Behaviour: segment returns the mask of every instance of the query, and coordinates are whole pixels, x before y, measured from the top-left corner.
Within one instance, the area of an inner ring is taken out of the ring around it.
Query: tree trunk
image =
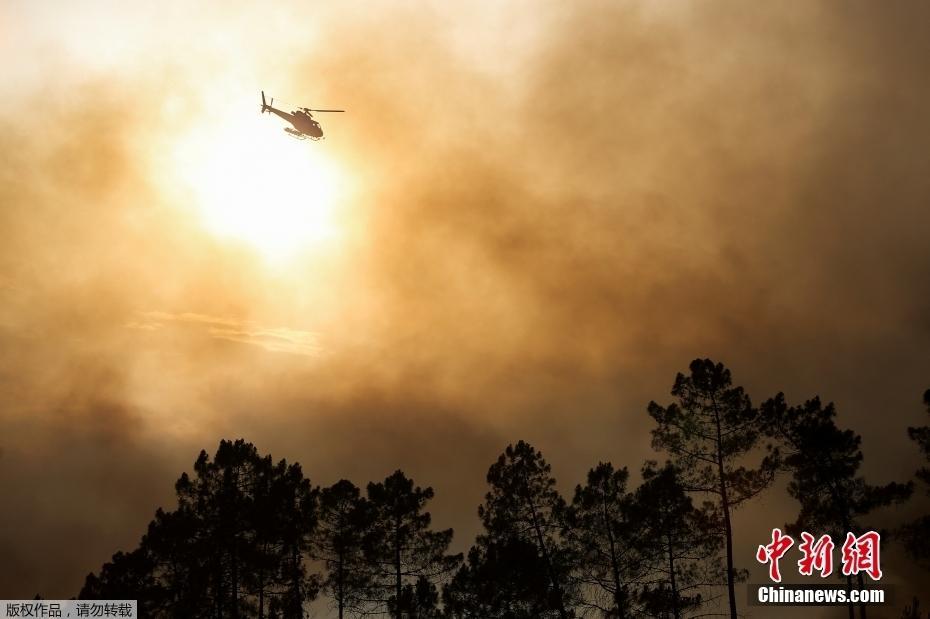
[[[713,402],[717,439],[717,461],[719,480],[719,490],[721,497],[721,506],[724,520],[727,568],[727,580],[729,607],[731,619],[737,619],[737,612],[735,590],[735,574],[733,554],[732,529],[730,515],[730,509],[723,463],[722,443],[723,439],[720,419],[716,401]]]
[[[678,606],[679,597],[677,587],[674,562],[673,544],[673,540],[670,534],[667,535],[668,549],[669,576],[670,582],[672,606],[674,619],[680,619],[680,610]]]
[[[847,592],[847,603],[849,619],[855,619],[855,608],[850,598],[850,594],[852,589],[852,579],[851,575],[846,577],[847,584],[846,588]]]
[[[400,524],[396,520],[395,525],[395,549],[394,565],[395,571],[395,605],[396,619],[402,619],[401,599],[402,593],[401,553],[400,532]]]
[[[264,580],[264,571],[262,568],[259,572],[259,589],[258,612],[258,619],[264,619],[264,589],[265,585]]]
[[[866,604],[860,601],[859,609],[860,611],[860,619],[866,619]],[[857,576],[858,581],[858,585],[861,591],[865,587],[864,580],[860,572]]]
[[[343,619],[344,613],[344,598],[345,594],[344,589],[344,552],[341,548],[338,553],[337,584],[337,590],[336,588],[338,611],[338,618]]]
[[[292,547],[291,584],[291,600],[293,616],[298,619],[303,616],[303,611],[301,591],[300,572],[300,550],[298,546]]]
[[[603,494],[603,507],[604,523],[607,533],[609,542],[612,574],[615,589],[614,594],[614,602],[616,606],[618,619],[624,619],[626,616],[626,605],[625,594],[622,587],[620,577],[614,537],[613,537],[607,504],[606,487]]]
[[[223,562],[221,560],[217,562],[217,567],[214,576],[216,584],[214,609],[215,615],[215,619],[222,619],[224,612],[225,593],[223,567]]]
[[[737,619],[737,612],[735,592],[735,572],[733,554],[732,529],[730,517],[730,508],[727,495],[725,483],[722,477],[722,461],[720,462],[721,480],[721,484],[722,508],[724,519],[726,542],[727,578],[729,606],[731,619]]]
[[[564,596],[561,585],[555,576],[554,569],[552,565],[551,558],[546,545],[538,519],[535,506],[531,503],[530,505],[534,529],[537,537],[537,541],[545,563],[551,584],[556,595],[560,619],[568,619],[568,614],[565,608],[564,601]]]
[[[855,619],[855,607],[850,599],[850,595],[852,588],[852,576],[848,575],[846,578],[847,603],[849,619]],[[843,503],[842,527],[844,532],[852,531],[848,508],[844,500]],[[837,498],[835,494],[833,498]]]

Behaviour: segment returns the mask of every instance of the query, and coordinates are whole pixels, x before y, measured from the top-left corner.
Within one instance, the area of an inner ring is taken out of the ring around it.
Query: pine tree
[[[286,617],[304,617],[304,603],[313,599],[317,591],[317,579],[307,571],[307,544],[316,522],[316,493],[297,465],[282,461],[273,466],[270,456],[262,457],[251,443],[222,441],[213,460],[203,451],[195,463],[193,477],[184,472],[176,484],[178,507],[173,511],[158,510],[138,548],[130,553],[119,553],[96,575],[88,576],[80,598],[138,599],[141,614],[152,617]]]
[[[762,404],[767,433],[780,441],[780,447],[785,452],[779,455],[779,465],[793,474],[788,486],[788,493],[801,504],[797,520],[785,528],[793,535],[799,535],[801,531],[827,533],[835,540],[844,540],[848,532],[863,532],[868,528],[861,519],[878,508],[907,500],[912,491],[912,484],[891,483],[881,486],[869,485],[858,473],[864,456],[860,448],[861,437],[851,430],[842,430],[835,425],[835,406],[829,402],[825,407],[817,397],[797,407],[788,407],[782,393]],[[851,601],[847,607],[850,619],[854,616],[854,607]],[[860,618],[866,619],[865,605],[860,605]],[[848,590],[852,588],[852,576],[846,576]],[[858,582],[860,588],[865,585],[859,573]]]
[[[720,528],[719,519],[707,505],[703,510],[695,508],[682,483],[680,471],[669,462],[659,469],[655,462],[647,462],[642,469],[643,484],[636,490],[630,510],[630,518],[641,526],[642,530],[636,544],[643,564],[649,567],[653,576],[648,579],[639,596],[643,614],[654,617],[677,619],[694,614],[706,600],[699,591],[726,580],[717,560],[722,542],[718,532]]]
[[[574,579],[580,584],[582,604],[591,609],[604,611],[609,617],[622,618],[630,617],[632,610],[631,598],[635,588],[639,587],[649,568],[641,551],[644,522],[635,520],[632,513],[633,495],[626,490],[629,474],[626,468],[615,470],[610,463],[601,463],[589,471],[586,485],[577,485],[567,518],[567,537],[575,558]]]
[[[414,584],[406,583],[403,588],[398,607],[404,610],[404,616],[410,619],[439,619],[442,615],[438,607],[439,597],[438,589],[434,582],[424,576],[419,576]]]
[[[480,535],[469,552],[467,560],[443,590],[444,609],[448,617],[459,619],[537,619],[553,616],[550,592],[550,576],[537,550],[537,545],[520,537],[507,537],[496,541]]]
[[[153,616],[163,609],[170,592],[156,579],[154,562],[148,552],[143,547],[128,553],[116,552],[110,562],[103,564],[99,575],[91,574],[87,576],[79,597],[83,599],[135,599],[139,601],[139,612],[145,612],[147,616]]]
[[[320,587],[319,576],[308,571],[308,561],[312,537],[317,525],[318,495],[319,491],[311,486],[310,481],[304,477],[300,465],[296,463],[288,465],[283,459],[275,467],[272,500],[264,509],[277,511],[274,530],[280,542],[281,553],[278,558],[281,587],[282,609],[286,618],[300,618],[304,616],[304,605],[317,597]]]
[[[360,611],[365,597],[365,592],[371,588],[371,578],[364,554],[366,537],[369,533],[372,525],[372,511],[366,499],[361,496],[359,488],[347,480],[341,480],[332,486],[322,490],[320,494],[318,525],[313,539],[314,557],[323,562],[326,572],[321,586],[331,598],[339,619],[343,619],[346,612]]]
[[[711,496],[722,521],[721,534],[725,548],[727,586],[730,618],[737,619],[735,584],[739,574],[734,564],[732,511],[770,485],[775,472],[763,462],[758,468],[749,469],[744,466],[745,458],[759,444],[758,413],[742,388],[733,386],[730,371],[720,364],[707,359],[696,359],[690,365],[690,376],[678,374],[671,392],[679,401],[664,407],[652,401],[647,410],[659,426],[653,430],[653,448],[669,451],[680,473],[682,482],[688,490]]]
[[[176,486],[180,511],[194,521],[194,536],[189,542],[207,558],[207,577],[206,598],[210,600],[212,616],[238,618],[243,612],[243,570],[246,559],[255,556],[253,544],[255,540],[251,519],[254,509],[252,491],[257,471],[262,465],[254,445],[240,440],[235,442],[221,441],[213,462],[203,450],[194,465],[195,478],[183,473]]]
[[[526,442],[520,441],[515,445],[510,445],[488,471],[487,478],[490,488],[479,511],[485,532],[478,543],[505,549],[510,549],[520,542],[534,546],[539,567],[529,566],[530,573],[541,571],[547,576],[547,588],[533,593],[538,600],[545,600],[549,612],[546,616],[553,613],[561,619],[570,618],[570,564],[569,549],[563,538],[565,503],[555,487],[555,480],[551,475],[551,468],[542,455]],[[540,605],[535,601],[528,601],[530,605]]]
[[[180,508],[169,513],[159,508],[137,550],[151,558],[153,570],[152,576],[165,594],[161,596],[153,596],[144,589],[131,599],[138,599],[141,616],[145,607],[145,616],[161,616],[155,610],[164,610],[167,616],[208,616],[212,609],[208,595],[210,583],[212,555],[209,551],[209,538],[200,531],[200,521],[192,511]]]
[[[379,483],[369,483],[367,489],[368,499],[372,512],[372,527],[365,541],[366,560],[370,571],[369,599],[397,619],[409,617],[414,610],[405,606],[404,587],[409,584],[416,584],[421,578],[431,582],[444,577],[453,571],[461,560],[461,555],[449,555],[448,551],[453,535],[453,529],[434,531],[430,529],[432,515],[423,509],[434,496],[432,488],[421,488],[399,470]]]

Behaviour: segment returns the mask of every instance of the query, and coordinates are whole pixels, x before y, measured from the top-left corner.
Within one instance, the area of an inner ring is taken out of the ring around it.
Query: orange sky
[[[458,544],[470,542],[488,465],[507,443],[524,437],[542,448],[566,491],[599,459],[638,469],[649,448],[648,400],[666,401],[674,375],[698,355],[725,361],[757,402],[783,389],[793,402],[817,394],[838,404],[842,422],[865,434],[866,467],[876,482],[910,477],[918,461],[903,428],[921,422],[920,394],[930,385],[930,258],[926,146],[930,141],[927,5],[915,2],[883,7],[866,3],[591,3],[576,3],[236,3],[50,3],[6,2],[0,6],[0,97],[0,422],[0,488],[16,508],[0,515],[0,596],[68,596],[115,550],[133,547],[156,506],[169,504],[174,478],[221,438],[244,437],[275,456],[301,461],[314,483],[381,478],[399,466],[436,490],[436,523],[456,527]],[[260,89],[284,103],[349,110],[319,117],[328,138],[318,143],[293,141],[278,118],[258,114]],[[789,519],[794,506],[773,490],[758,508]],[[742,515],[747,548],[771,524]],[[62,553],[51,568],[34,553]]]

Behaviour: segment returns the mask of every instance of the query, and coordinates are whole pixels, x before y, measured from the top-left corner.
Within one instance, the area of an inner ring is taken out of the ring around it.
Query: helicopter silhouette
[[[313,109],[302,107],[288,113],[273,107],[273,97],[267,104],[263,90],[261,93],[262,99],[261,113],[267,112],[277,115],[290,123],[293,127],[285,127],[284,131],[298,139],[310,139],[316,141],[323,138],[323,132],[319,122],[313,119],[311,112],[344,112],[344,110],[326,109]]]

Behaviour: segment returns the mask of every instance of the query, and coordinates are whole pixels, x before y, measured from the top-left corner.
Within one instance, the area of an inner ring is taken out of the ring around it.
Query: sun
[[[346,178],[342,171],[325,153],[325,142],[300,141],[286,135],[281,129],[281,123],[255,113],[253,118],[217,119],[192,129],[176,141],[173,156],[176,173],[191,197],[205,229],[215,236],[246,242],[270,260],[286,259],[302,252],[315,250],[338,240],[340,232],[339,209],[346,196]]]

